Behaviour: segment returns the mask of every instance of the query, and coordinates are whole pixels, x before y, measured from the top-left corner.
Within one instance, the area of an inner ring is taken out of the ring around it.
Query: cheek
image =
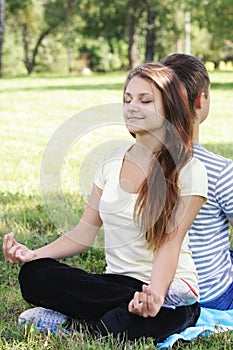
[[[124,119],[126,119],[128,115],[128,105],[126,104],[124,104],[123,109],[123,113]]]

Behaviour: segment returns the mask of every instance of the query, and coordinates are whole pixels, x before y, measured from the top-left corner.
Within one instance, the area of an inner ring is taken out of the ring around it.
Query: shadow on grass
[[[98,84],[98,79],[102,79],[103,76],[97,76],[99,75],[89,77],[77,76],[44,76],[46,77],[40,76],[35,76],[35,81],[39,80],[38,81],[38,86],[28,86],[24,87],[19,85],[18,87],[13,85],[9,87],[4,88],[4,92],[31,91],[45,91],[66,90],[70,91],[72,90],[76,91],[97,90],[122,90],[123,88],[124,82],[126,78],[127,73],[125,73],[125,79],[122,75],[122,83],[114,83],[114,79],[116,78],[116,74],[110,75],[111,79],[112,77],[111,81]],[[233,82],[226,82],[211,82],[211,90],[233,90]],[[61,83],[57,85],[56,83],[49,85],[43,85],[42,79],[48,81],[52,80],[56,81],[58,79],[64,79],[64,84]],[[82,83],[82,79],[88,78],[92,80],[89,82]],[[20,76],[12,79],[20,80]],[[22,76],[21,79],[25,79],[28,77]],[[70,77],[72,80],[69,85],[69,81]],[[106,76],[109,76],[107,73]]]
[[[38,86],[24,87],[20,87],[4,88],[4,92],[15,92],[20,91],[18,92],[27,91],[38,91],[67,90],[82,91],[91,90],[89,91],[96,90],[122,90],[123,88],[123,83],[110,83],[94,84],[92,83],[88,84],[84,84],[76,83],[78,84],[70,85],[56,85]]]
[[[205,147],[210,151],[216,153],[223,156],[224,157],[228,158],[233,160],[233,142],[229,143],[209,143],[203,144],[201,145]]]
[[[46,235],[50,232],[60,231],[54,224],[51,220],[47,213],[46,208],[42,199],[39,195],[27,195],[20,193],[0,192],[1,214],[0,234],[4,234],[9,232],[15,229],[21,233],[25,232],[30,233],[34,232],[34,234],[41,235]],[[83,201],[81,197],[70,195],[66,195],[70,201],[73,207],[78,221],[80,217],[83,210]]]
[[[224,83],[219,82],[215,83],[217,82],[213,82],[212,84],[211,82],[211,90],[218,90],[216,89],[223,90],[233,90],[233,82],[222,82]]]

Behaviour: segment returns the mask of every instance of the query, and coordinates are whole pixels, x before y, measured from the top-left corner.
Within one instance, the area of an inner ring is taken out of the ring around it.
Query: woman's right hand
[[[15,264],[20,263],[24,263],[35,259],[35,253],[34,251],[29,249],[25,246],[17,242],[14,238],[14,233],[12,232],[10,233],[5,235],[3,241],[3,245],[2,247],[5,260],[10,263]]]
[[[156,295],[151,289],[150,285],[143,285],[142,288],[142,292],[135,291],[134,298],[129,302],[128,307],[128,311],[139,316],[141,316],[145,318],[150,317],[155,317],[158,313],[163,303],[162,298]]]

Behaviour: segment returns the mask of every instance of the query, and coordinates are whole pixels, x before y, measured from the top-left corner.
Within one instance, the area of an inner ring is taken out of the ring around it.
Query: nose
[[[131,101],[128,105],[128,110],[131,111],[135,111],[135,112],[139,111],[139,106],[133,101]]]

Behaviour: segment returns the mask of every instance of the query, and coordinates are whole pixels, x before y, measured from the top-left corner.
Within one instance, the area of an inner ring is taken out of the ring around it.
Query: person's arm
[[[102,192],[98,187],[94,185],[88,202],[78,225],[72,230],[66,233],[51,243],[35,250],[31,250],[19,243],[14,238],[14,234],[12,233],[5,235],[3,241],[3,253],[6,261],[10,263],[22,263],[36,259],[47,257],[57,259],[72,256],[85,250],[92,244],[102,224],[99,214],[99,202]]]
[[[216,198],[217,203],[223,212],[228,221],[233,228],[233,190],[232,192],[233,184],[233,162],[230,162],[223,168],[221,172],[218,173],[218,178],[215,185],[215,190],[214,194]]]
[[[204,201],[204,198],[199,196],[187,196],[185,197],[181,197],[175,216],[175,222],[177,225],[177,230],[168,227],[169,237],[168,241],[162,245],[156,254],[152,269],[150,285],[148,287],[143,285],[143,293],[136,292],[134,297],[129,304],[129,311],[144,317],[154,317],[159,311],[164,302],[165,296],[170,284],[174,278],[178,263],[181,248],[183,240],[189,228],[193,222]]]

